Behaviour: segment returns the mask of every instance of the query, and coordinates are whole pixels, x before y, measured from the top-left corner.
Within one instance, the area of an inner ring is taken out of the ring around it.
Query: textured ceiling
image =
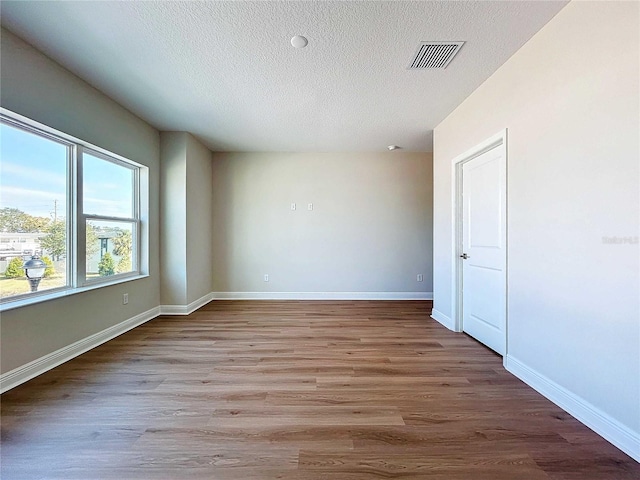
[[[442,120],[560,10],[567,2],[537,1],[332,2],[328,1],[286,2],[171,2],[167,1],[83,2],[1,2],[1,13],[4,26],[159,129],[191,132],[216,151],[376,151],[394,143],[409,151],[432,151],[432,129]],[[425,41],[466,41],[465,45],[445,70],[406,70],[420,42]],[[296,34],[307,36],[310,45],[303,49],[292,48],[290,38]]]

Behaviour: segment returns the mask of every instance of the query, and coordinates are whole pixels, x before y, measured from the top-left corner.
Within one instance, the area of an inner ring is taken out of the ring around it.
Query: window
[[[82,204],[86,242],[85,247],[85,265],[86,279],[92,281],[105,276],[128,273],[137,270],[135,255],[136,251],[133,247],[137,242],[138,233],[137,196],[137,168],[127,163],[114,161],[106,156],[85,149],[82,157],[83,197]]]
[[[141,240],[146,212],[142,212],[141,183],[148,176],[146,167],[5,110],[0,109],[0,231],[3,241],[0,245],[0,301],[4,303],[38,297],[47,298],[47,294],[79,290],[131,279],[140,275],[144,249]],[[45,275],[33,293],[22,267],[25,261],[37,255],[46,263]]]

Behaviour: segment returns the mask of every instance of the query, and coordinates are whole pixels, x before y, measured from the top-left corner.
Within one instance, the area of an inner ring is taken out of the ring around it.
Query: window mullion
[[[99,220],[121,222],[126,222],[133,223],[137,221],[137,218],[123,217],[118,217],[101,215],[93,214],[84,214],[85,220]]]
[[[67,203],[66,208],[67,230],[67,248],[66,263],[68,283],[72,288],[78,287],[77,264],[77,244],[76,240],[77,236],[77,207],[78,203],[77,196],[77,185],[78,171],[77,167],[78,157],[78,145],[72,145],[69,149],[67,172]]]
[[[76,215],[74,216],[75,230],[76,234],[74,235],[75,245],[74,253],[77,281],[79,286],[84,286],[86,283],[86,220],[83,211],[83,150],[82,146],[77,146],[76,175],[76,185],[74,203]]]

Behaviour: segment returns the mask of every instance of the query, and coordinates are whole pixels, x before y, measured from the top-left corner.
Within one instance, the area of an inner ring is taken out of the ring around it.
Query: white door
[[[497,147],[476,157],[462,165],[462,255],[462,312],[463,330],[498,353],[504,356],[506,349],[506,161],[503,148]]]

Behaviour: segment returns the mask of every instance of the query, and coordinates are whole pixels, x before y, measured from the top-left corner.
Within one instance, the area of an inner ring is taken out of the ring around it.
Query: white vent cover
[[[450,62],[460,49],[465,42],[422,42],[419,46],[408,69],[445,69]]]

